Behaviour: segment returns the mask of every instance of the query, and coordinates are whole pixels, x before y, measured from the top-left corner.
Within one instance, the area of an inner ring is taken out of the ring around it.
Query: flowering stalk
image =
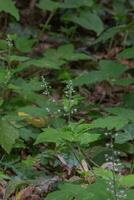
[[[51,87],[47,81],[46,80],[44,76],[41,76],[42,82],[41,88],[42,86],[44,89],[43,94],[47,96],[50,95],[50,91]]]
[[[107,133],[104,135],[109,136],[110,134],[110,143],[107,143],[106,146],[109,147],[109,148],[111,152],[111,156],[110,157],[107,153],[106,156],[105,154],[106,160],[109,164],[110,165],[106,168],[109,168],[112,172],[112,177],[110,181],[108,182],[108,186],[107,190],[110,191],[114,200],[122,200],[127,197],[126,196],[126,195],[124,190],[120,190],[118,187],[118,182],[119,176],[121,176],[121,163],[119,158],[117,157],[121,154],[119,153],[121,152],[114,150],[113,139],[110,133]]]
[[[7,59],[8,67],[8,71],[11,67],[11,63],[10,58],[11,54],[11,50],[13,46],[12,39],[10,35],[8,35],[7,38],[6,42],[7,41],[8,52],[7,50]]]
[[[72,108],[74,104],[74,98],[73,100],[74,96],[75,89],[74,91],[72,80],[69,80],[65,89],[65,95],[67,99],[67,104],[68,105],[64,106],[64,110],[67,112],[68,116],[68,121],[70,124],[71,118],[71,114],[74,114],[72,113],[78,111],[76,109],[72,109]]]

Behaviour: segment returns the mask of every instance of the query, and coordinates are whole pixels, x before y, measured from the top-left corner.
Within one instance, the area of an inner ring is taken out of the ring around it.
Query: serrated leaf
[[[16,20],[19,20],[20,16],[19,18],[19,13],[17,8],[15,6],[14,1],[10,0],[4,0],[4,3],[3,0],[0,0],[0,13],[2,11],[6,12],[10,14],[16,18]]]
[[[89,144],[96,141],[100,139],[100,134],[95,134],[85,133],[80,135],[79,140],[80,144],[85,145],[85,144]]]
[[[90,73],[86,73],[80,76],[73,80],[73,82],[75,86],[79,85],[88,84],[93,84],[97,82],[102,82],[100,81],[106,80],[111,83],[113,83],[113,78],[115,83],[117,79],[117,78],[121,76],[121,74],[127,70],[126,66],[123,65],[111,60],[101,60],[99,63],[99,68],[97,72],[97,70],[95,71],[91,71]]]
[[[59,47],[57,48],[59,49],[53,49],[51,48],[47,50],[44,54],[44,57],[36,59],[31,59],[26,62],[25,61],[25,65],[29,66],[30,65],[37,66],[35,67],[41,68],[56,69],[60,69],[60,67],[68,62],[80,60],[87,60],[91,58],[87,55],[83,53],[79,53],[75,51],[74,46],[71,44],[67,44],[69,45],[63,45]]]
[[[113,176],[113,175],[112,171],[105,169],[101,167],[99,168],[94,168],[94,171],[96,175],[97,176],[101,177],[107,180],[107,179],[111,179]]]
[[[119,63],[115,61],[109,60],[101,60],[99,63],[100,69],[100,74],[101,72],[102,76],[106,77],[105,76],[107,77],[104,79],[109,79],[113,77],[115,77],[115,78],[119,76],[124,72],[125,72],[126,68],[126,66]]]
[[[49,194],[48,195],[45,199],[46,200],[70,200],[74,199],[79,200],[99,200],[101,199],[106,200],[110,197],[111,200],[111,196],[110,193],[105,190],[106,186],[106,184],[103,180],[99,179],[96,183],[90,185],[84,184],[75,184],[67,183],[63,184],[60,186],[58,191],[53,192]]]
[[[100,128],[107,129],[109,130],[114,129],[118,130],[122,128],[128,123],[128,119],[126,118],[121,117],[117,116],[106,116],[108,117],[100,118],[97,119],[92,122],[90,127],[93,128]]]
[[[105,110],[112,114],[117,115],[119,117],[121,117],[128,120],[129,121],[130,121],[134,122],[134,110],[128,108],[116,107],[114,108],[108,108]]]
[[[32,47],[35,42],[35,40],[34,39],[30,39],[23,37],[17,37],[15,41],[16,48],[20,51],[24,53],[27,53],[31,51]]]
[[[83,60],[87,60],[91,58],[87,55],[83,53],[76,52],[73,45],[71,44],[66,44],[68,45],[63,45],[58,48],[57,51],[57,56],[68,61],[72,61]]]
[[[78,200],[88,200],[90,198],[93,196],[89,191],[88,194],[88,199],[87,199],[86,190],[86,189],[81,187],[81,185],[77,185],[69,183],[66,183],[61,186],[60,187],[60,191],[56,191],[52,193],[48,194],[48,196],[44,199],[49,200],[70,200],[74,198]]]
[[[10,153],[11,149],[12,151],[13,146],[15,143],[16,139],[20,138],[19,137],[19,134],[17,129],[11,125],[8,121],[1,119],[0,122],[0,144],[3,149],[8,153]]]

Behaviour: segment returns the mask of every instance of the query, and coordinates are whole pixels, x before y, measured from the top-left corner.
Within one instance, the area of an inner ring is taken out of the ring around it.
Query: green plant
[[[8,0],[0,1],[0,115],[0,194],[3,199],[26,199],[79,200],[133,200],[134,192],[134,132],[134,114],[133,71],[134,45],[133,37],[134,29],[133,16],[134,6],[132,0],[103,1],[89,0],[68,0],[60,1],[56,0],[22,1]]]

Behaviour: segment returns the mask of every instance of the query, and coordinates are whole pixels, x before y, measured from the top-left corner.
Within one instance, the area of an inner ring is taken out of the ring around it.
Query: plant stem
[[[115,200],[118,200],[117,194],[116,181],[115,167],[115,155],[114,154],[113,141],[111,137],[111,144],[112,156],[113,170],[112,168],[113,180],[113,184],[114,188],[113,186],[114,194],[114,196]]]
[[[43,27],[43,33],[49,24],[56,11],[57,10],[55,10],[51,12],[46,21]]]

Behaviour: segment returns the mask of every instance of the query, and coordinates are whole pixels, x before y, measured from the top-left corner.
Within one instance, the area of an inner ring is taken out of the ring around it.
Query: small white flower
[[[46,111],[49,112],[50,112],[50,110],[47,106]]]

